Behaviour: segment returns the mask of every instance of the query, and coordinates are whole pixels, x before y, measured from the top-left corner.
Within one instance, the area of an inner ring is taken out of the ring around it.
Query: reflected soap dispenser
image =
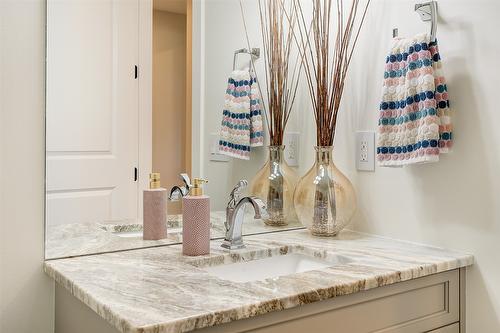
[[[194,256],[205,255],[210,253],[210,198],[203,194],[202,184],[209,182],[205,179],[195,178],[193,182],[188,195],[183,197],[183,203],[182,207],[183,215],[183,255]]]
[[[143,191],[143,240],[158,240],[166,238],[167,234],[167,229],[166,225],[167,219],[167,190],[161,187],[160,178],[160,173],[150,173],[150,188]]]

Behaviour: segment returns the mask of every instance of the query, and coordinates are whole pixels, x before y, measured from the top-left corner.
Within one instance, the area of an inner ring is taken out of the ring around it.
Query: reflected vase
[[[284,146],[269,146],[269,158],[263,167],[261,168],[252,181],[250,190],[252,195],[260,198],[266,202],[268,217],[263,219],[265,224],[271,226],[286,226],[292,221],[297,221],[293,203],[293,196],[294,190],[299,178],[293,169],[289,167],[284,158]]]
[[[351,220],[356,210],[356,197],[354,189],[350,181],[335,165],[332,160],[333,146],[316,146],[315,151],[316,155],[315,162],[311,169],[302,177],[297,185],[294,196],[294,201],[295,209],[299,220],[314,236],[334,236],[347,226]]]

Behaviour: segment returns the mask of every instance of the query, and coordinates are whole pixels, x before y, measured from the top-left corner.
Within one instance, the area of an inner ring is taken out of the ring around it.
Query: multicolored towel
[[[442,73],[442,65],[436,41],[430,42],[429,35],[422,34],[411,38],[396,38],[386,61],[382,98],[380,106],[379,133],[377,152],[377,159],[380,166],[400,166],[417,163],[432,162],[438,161],[440,153],[447,153],[452,145],[452,128],[447,88],[445,79]]]
[[[219,149],[219,153],[249,161],[251,147],[263,146],[263,125],[260,104],[260,95],[258,91],[257,80],[255,76],[251,75],[249,71],[236,70],[231,73],[226,92],[222,123],[220,134]]]

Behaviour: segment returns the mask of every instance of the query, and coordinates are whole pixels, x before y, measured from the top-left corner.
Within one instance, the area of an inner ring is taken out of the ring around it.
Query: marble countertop
[[[241,250],[228,252],[220,247],[220,241],[212,241],[210,255],[199,257],[186,257],[181,255],[181,245],[176,245],[64,259],[45,261],[44,271],[72,294],[119,330],[126,333],[151,332],[185,332],[200,328],[212,326],[340,296],[467,266],[473,264],[473,257],[467,254],[429,246],[348,231],[343,232],[335,238],[319,238],[311,236],[307,230],[297,230],[243,237],[248,248]],[[220,279],[207,273],[203,266],[285,254],[290,252],[304,252],[319,258],[328,258],[333,255],[342,256],[349,259],[332,267],[259,281],[240,283]]]
[[[45,259],[53,259],[76,256],[102,253],[175,244],[182,243],[182,215],[169,215],[167,225],[167,238],[159,240],[142,240],[142,221],[134,220],[124,220],[106,221],[91,223],[77,223],[47,226],[46,234]],[[254,234],[281,230],[302,228],[302,226],[298,221],[292,222],[287,226],[277,227],[268,226],[261,220],[254,220],[250,210],[245,217],[246,221],[243,227],[243,234]],[[225,211],[213,211],[211,215],[211,239],[223,238],[225,234],[224,222],[225,218]],[[138,234],[134,237],[133,233]]]

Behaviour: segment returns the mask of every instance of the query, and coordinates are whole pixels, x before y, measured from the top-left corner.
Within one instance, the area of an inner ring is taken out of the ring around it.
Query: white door
[[[137,183],[134,178],[134,169],[138,164],[138,81],[135,76],[135,66],[138,62],[138,0],[47,0],[47,97],[46,101],[47,199],[46,209],[47,225],[98,221],[108,219],[137,218]]]

